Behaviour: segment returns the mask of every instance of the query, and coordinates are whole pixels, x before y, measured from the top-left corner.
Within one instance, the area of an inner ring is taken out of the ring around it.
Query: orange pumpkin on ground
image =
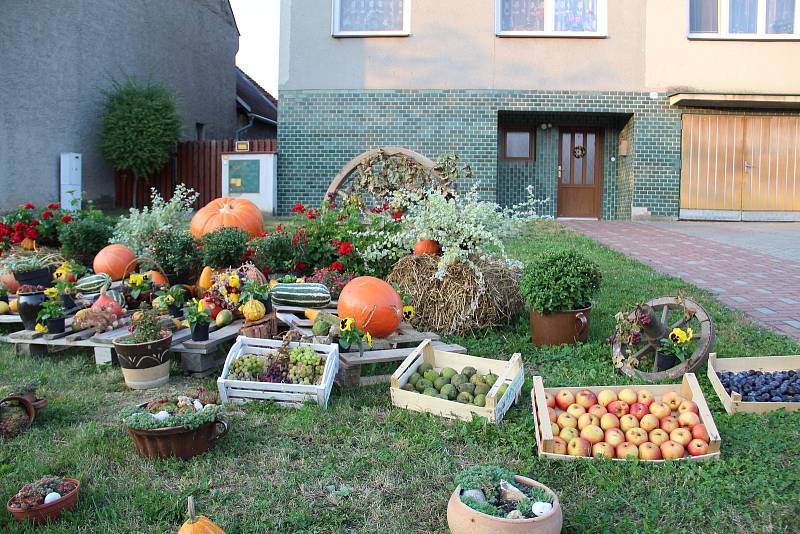
[[[399,328],[402,318],[402,300],[394,288],[388,283],[380,279],[369,276],[362,276],[352,280],[344,287],[339,297],[337,310],[340,318],[354,318],[357,327],[377,338],[386,337]]]
[[[109,275],[115,281],[121,280],[128,274],[134,271],[136,265],[133,263],[136,257],[133,251],[124,245],[118,244],[111,244],[102,249],[95,257],[93,263],[93,268],[96,273],[104,273]]]
[[[15,277],[11,271],[0,274],[0,281],[7,290],[9,294],[16,294],[20,284],[18,282]]]
[[[168,286],[169,284],[168,280],[159,272],[155,270],[150,270],[145,273],[150,279],[153,285],[158,286]]]
[[[415,255],[430,254],[437,255],[441,252],[441,248],[438,242],[434,240],[419,240],[415,245],[413,250]]]
[[[195,512],[193,496],[188,496],[188,507],[189,519],[182,525],[177,534],[225,534],[225,531],[204,515],[197,516]]]
[[[264,223],[262,215],[258,207],[252,202],[248,200],[223,197],[212,201],[198,211],[193,217],[190,224],[190,232],[196,239],[222,227],[236,227],[241,228],[254,236],[260,235],[264,230]]]

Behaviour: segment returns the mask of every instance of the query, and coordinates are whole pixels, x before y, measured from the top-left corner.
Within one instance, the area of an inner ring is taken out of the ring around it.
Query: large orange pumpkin
[[[399,327],[402,319],[402,300],[394,288],[389,283],[374,277],[364,276],[353,279],[343,288],[338,301],[338,315],[342,318],[353,318],[360,329],[370,333],[374,337],[380,338],[387,337]]]
[[[121,280],[129,273],[135,269],[135,263],[133,263],[136,257],[133,251],[124,245],[118,244],[113,244],[105,247],[95,256],[93,263],[93,268],[96,273],[104,273],[109,275],[115,281]]]
[[[0,281],[7,290],[9,294],[16,294],[20,284],[18,282],[12,272],[8,271],[0,274]]]
[[[252,202],[248,200],[223,197],[212,201],[198,211],[193,217],[190,224],[190,232],[196,239],[222,227],[236,227],[241,228],[254,236],[260,235],[264,230],[264,223],[262,215],[258,207]]]
[[[442,251],[438,242],[434,240],[419,240],[415,245],[413,250],[415,255],[430,254],[437,255]]]

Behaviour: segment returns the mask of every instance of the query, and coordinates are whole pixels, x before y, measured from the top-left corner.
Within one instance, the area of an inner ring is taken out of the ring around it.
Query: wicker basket
[[[277,334],[277,318],[275,312],[266,315],[261,319],[257,321],[246,321],[240,331],[240,335],[251,338],[266,339],[273,339]]]

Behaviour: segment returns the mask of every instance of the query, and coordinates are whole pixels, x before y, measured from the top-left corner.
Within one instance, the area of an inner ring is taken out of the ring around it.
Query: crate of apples
[[[540,455],[562,459],[607,457],[614,460],[637,459],[649,461],[679,460],[688,459],[702,460],[719,457],[721,440],[694,373],[686,373],[681,384],[668,385],[548,388],[544,387],[542,377],[534,376],[532,395],[537,442]]]

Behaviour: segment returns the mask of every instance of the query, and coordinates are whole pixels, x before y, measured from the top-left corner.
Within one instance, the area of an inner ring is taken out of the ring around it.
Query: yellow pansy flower
[[[369,332],[365,332],[365,339],[366,339],[369,346],[372,347],[372,337],[370,333]]]
[[[44,291],[45,295],[50,298],[55,298],[57,294],[57,290],[54,288],[49,288]]]
[[[236,288],[240,286],[240,279],[238,275],[236,274],[231,274],[228,280],[228,285],[232,287]]]
[[[145,275],[141,274],[131,274],[129,278],[129,284],[135,286],[142,285],[144,278]]]
[[[352,328],[354,323],[354,319],[352,318],[342,318],[344,319],[340,319],[340,330],[344,332],[350,331]]]
[[[48,330],[47,326],[39,323],[38,322],[35,326],[35,331],[37,332],[44,333],[48,332]]]
[[[679,328],[675,328],[669,333],[669,338],[673,343],[680,344],[687,342],[689,338],[688,337],[686,332]]]
[[[196,305],[198,313],[199,312],[201,312],[205,310],[205,307],[203,301],[197,299],[193,299],[193,301]]]
[[[164,298],[164,302],[168,305],[173,304],[174,302],[174,298],[173,296],[168,294]]]
[[[404,319],[408,321],[412,320],[414,316],[414,307],[410,305],[405,305],[402,310]]]

